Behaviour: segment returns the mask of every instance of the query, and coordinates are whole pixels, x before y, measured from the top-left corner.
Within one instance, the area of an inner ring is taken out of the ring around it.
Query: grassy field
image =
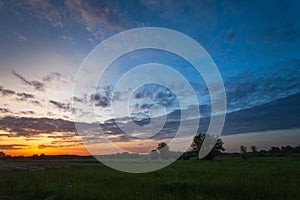
[[[239,157],[225,157],[223,156],[211,161],[188,160],[186,161],[180,160],[165,168],[159,171],[143,174],[131,174],[119,172],[102,165],[98,166],[80,166],[68,168],[38,170],[34,171],[26,170],[0,171],[0,200],[11,199],[99,199],[256,199],[300,199],[300,159],[293,157],[283,157],[251,158],[247,160],[243,160]]]

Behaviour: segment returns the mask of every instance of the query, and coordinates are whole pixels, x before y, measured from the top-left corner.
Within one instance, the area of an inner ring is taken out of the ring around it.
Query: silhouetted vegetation
[[[217,141],[214,146],[211,150],[203,159],[206,160],[210,160],[214,159],[217,155],[220,155],[222,151],[225,151],[224,147],[223,149],[223,144],[224,144],[220,138],[218,138]],[[194,137],[192,145],[191,144],[192,151],[197,152],[199,152],[202,146],[205,139],[205,137],[214,137],[212,136],[203,134],[199,134]]]
[[[162,142],[158,144],[157,151],[159,151],[159,154],[161,158],[165,160],[168,159],[169,159],[170,155],[169,145],[168,147],[167,143],[163,142]]]
[[[247,159],[248,158],[247,153],[247,147],[243,146],[240,146],[241,157],[244,159]]]
[[[240,147],[241,151],[240,153],[242,158],[246,159],[250,157],[276,157],[293,156],[300,156],[300,145],[294,147],[288,146],[290,145],[286,146],[276,147],[274,146],[267,150],[262,150],[258,151],[256,147],[256,146],[253,145],[249,148],[251,148],[251,152],[247,152],[247,148],[244,146],[242,146]],[[227,152],[226,154],[228,154]]]
[[[0,159],[6,158],[5,157],[5,153],[4,152],[0,152]]]

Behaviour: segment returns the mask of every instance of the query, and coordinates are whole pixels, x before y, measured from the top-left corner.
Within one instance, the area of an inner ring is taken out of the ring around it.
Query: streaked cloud
[[[3,150],[12,150],[23,149],[21,148],[25,147],[29,145],[19,144],[6,144],[4,145],[0,144],[0,149]]]
[[[45,86],[43,82],[37,81],[30,81],[25,78],[24,77],[13,70],[12,69],[12,74],[20,79],[23,83],[23,84],[31,86],[37,90],[42,91],[45,89]]]
[[[15,91],[8,89],[6,89],[2,86],[0,86],[0,93],[4,96],[11,95],[15,94]]]
[[[22,41],[27,41],[28,39],[28,38],[21,34],[22,33],[16,32],[16,34],[19,40]]]
[[[69,103],[65,104],[67,103],[62,103],[57,101],[51,100],[49,100],[49,104],[50,103],[60,109],[65,110],[69,110],[70,108],[70,104]]]
[[[47,20],[52,26],[57,27],[63,27],[63,18],[61,14],[56,7],[52,4],[53,2],[47,0],[43,1],[35,0],[27,0],[23,2],[19,2],[19,6],[25,10],[27,10],[35,17],[36,17],[42,21],[45,20]]]
[[[101,30],[101,26],[105,26],[107,28],[115,30],[125,30],[127,27],[121,16],[122,16],[121,12],[121,8],[118,7],[118,4],[112,2],[110,3],[103,1],[97,1],[91,2],[78,0],[78,1],[67,0],[66,3],[67,6],[75,16],[80,21],[86,26],[86,30],[90,32],[98,37],[102,34]]]

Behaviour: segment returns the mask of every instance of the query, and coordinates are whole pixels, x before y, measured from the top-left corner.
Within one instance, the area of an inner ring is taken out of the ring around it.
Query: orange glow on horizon
[[[37,147],[31,147],[28,149],[0,149],[0,151],[3,151],[6,155],[15,156],[31,156],[35,154],[40,155],[40,154],[51,155],[74,155],[87,156],[91,154],[85,149],[83,145],[79,145],[81,146],[72,147],[58,148],[48,148],[40,149]]]

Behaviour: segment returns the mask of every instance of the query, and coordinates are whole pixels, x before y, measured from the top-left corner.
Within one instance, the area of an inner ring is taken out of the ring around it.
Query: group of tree
[[[251,145],[253,146],[250,146],[251,151],[247,152],[247,147],[243,146],[240,146],[240,153],[242,158],[246,159],[251,156],[285,156],[289,155],[300,154],[300,145],[294,147],[290,146],[272,147],[268,150],[262,150],[258,151],[256,147],[257,146]]]
[[[217,155],[221,154],[221,152],[225,151],[223,144],[224,144],[220,138],[216,138],[213,136],[203,134],[199,134],[194,137],[194,138],[189,151],[182,154],[179,159],[188,160],[193,157],[197,157],[198,159],[198,154],[200,150],[204,143],[206,137],[213,137],[215,138],[207,138],[210,139],[215,139],[209,142],[213,141],[214,145],[204,158],[201,158],[205,160],[210,160],[214,159]],[[152,160],[156,160],[160,158],[164,160],[170,158],[173,154],[174,156],[179,155],[174,152],[171,152],[167,143],[163,142],[160,143],[159,142],[157,148],[151,151],[149,155]]]
[[[198,158],[198,154],[203,145],[207,145],[207,142],[203,143],[208,136],[208,140],[212,139],[214,145],[211,149],[211,147],[207,148],[212,150],[206,154],[207,155],[201,159],[206,160],[211,160],[225,151],[223,144],[222,139],[209,135],[203,134],[199,134],[194,137],[190,150],[182,154],[179,158],[183,160],[188,160],[192,158]],[[248,153],[246,146],[240,146],[240,155],[244,160],[252,156],[281,156],[294,155],[292,154],[299,155],[300,153],[300,145],[293,147],[289,146],[276,147],[272,147],[268,150],[262,150],[258,151],[256,146],[252,145]],[[168,146],[166,142],[162,142],[158,144],[157,148],[151,151],[149,155],[150,155],[150,159],[154,160],[161,159],[169,159],[170,157],[178,155],[171,151]],[[230,154],[229,152],[225,154]],[[232,153],[235,154],[237,153]]]

